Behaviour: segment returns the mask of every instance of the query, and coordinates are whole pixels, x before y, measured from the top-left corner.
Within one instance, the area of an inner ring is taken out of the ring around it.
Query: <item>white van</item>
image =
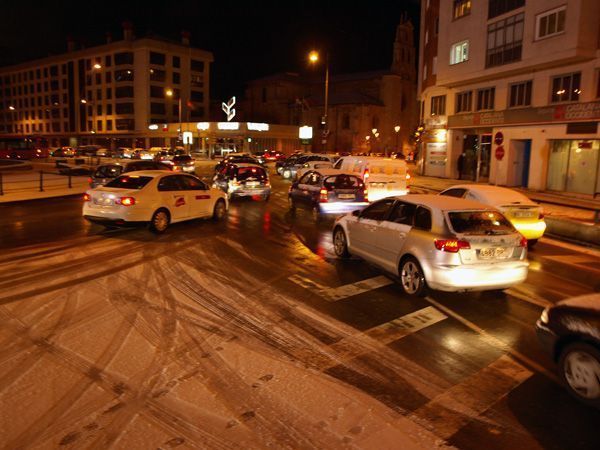
[[[346,156],[339,159],[334,166],[334,168],[354,173],[362,178],[368,190],[368,200],[371,202],[387,197],[392,196],[404,195],[408,193],[407,179],[411,177],[408,174],[406,161],[400,159],[360,156]]]

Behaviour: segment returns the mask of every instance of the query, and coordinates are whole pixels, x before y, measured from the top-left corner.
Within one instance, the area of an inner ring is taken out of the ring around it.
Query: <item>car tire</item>
[[[600,350],[592,345],[582,342],[577,342],[567,345],[561,352],[558,364],[561,377],[567,389],[572,396],[584,403],[600,409]]]
[[[167,209],[161,208],[154,213],[151,219],[149,226],[150,231],[156,234],[160,234],[164,233],[170,224],[170,215]]]
[[[527,244],[528,250],[534,249],[532,248],[537,244],[538,240],[539,239],[530,239],[532,240],[527,240]]]
[[[419,263],[416,258],[410,256],[402,260],[399,270],[399,274],[402,287],[404,291],[407,295],[418,297],[424,297],[427,293],[427,285],[423,271]]]
[[[218,222],[219,221],[223,220],[226,214],[226,207],[225,202],[221,199],[219,199],[215,204],[213,211],[213,217],[212,215],[213,220]]]
[[[341,226],[337,226],[333,232],[333,236],[334,252],[338,258],[346,259],[350,257],[351,255],[348,249],[346,234]]]

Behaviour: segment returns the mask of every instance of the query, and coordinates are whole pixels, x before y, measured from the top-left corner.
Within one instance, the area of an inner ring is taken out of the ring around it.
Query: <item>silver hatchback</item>
[[[403,289],[408,295],[424,295],[428,288],[446,291],[494,290],[507,288],[524,281],[528,274],[527,241],[500,212],[481,203],[462,199],[432,195],[409,195],[399,197],[389,197],[373,203],[363,210],[339,217],[333,227],[334,250],[338,257],[358,256],[400,277]]]

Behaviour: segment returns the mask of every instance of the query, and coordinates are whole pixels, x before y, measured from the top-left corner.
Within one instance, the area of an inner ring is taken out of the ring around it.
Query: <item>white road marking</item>
[[[504,291],[508,294],[516,298],[543,308],[553,305],[550,301],[536,295],[529,290],[525,289],[521,286],[514,286]]]
[[[329,302],[333,302],[337,301],[382,287],[393,284],[393,281],[384,276],[380,276],[341,286],[334,288],[329,288],[305,277],[298,275],[292,275],[287,279],[307,289],[315,292]]]
[[[600,251],[594,249],[588,248],[565,242],[552,239],[548,237],[544,237],[539,241],[552,245],[572,250],[581,253],[600,258]]]
[[[229,246],[233,249],[250,259],[255,259],[255,257],[251,256],[245,249],[243,245],[237,242],[222,236],[217,236],[216,239]]]
[[[588,271],[596,272],[600,274],[600,269],[593,268],[585,264],[594,263],[599,263],[599,260],[585,255],[554,255],[550,256],[542,256],[542,258],[547,259],[575,267],[581,271],[583,265],[586,269]]]
[[[507,355],[503,355],[489,365],[433,399],[412,413],[409,417],[418,423],[435,432],[435,434],[444,439],[448,439],[473,419],[480,415],[533,375],[533,373]]]
[[[514,358],[521,361],[545,376],[559,384],[561,384],[557,376],[543,367],[543,366],[524,355],[520,352],[514,349],[508,344],[497,338],[467,319],[428,296],[425,299],[446,314],[455,319],[473,331],[479,334],[485,342],[509,354]]]

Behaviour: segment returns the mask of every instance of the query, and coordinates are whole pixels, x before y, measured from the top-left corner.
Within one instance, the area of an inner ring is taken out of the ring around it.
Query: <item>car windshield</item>
[[[363,183],[358,177],[343,174],[341,175],[331,176],[326,178],[324,182],[324,186],[328,189],[352,189],[361,188]]]
[[[242,167],[237,169],[236,177],[238,180],[259,179],[261,180],[266,178],[266,175],[264,169],[257,167]]]
[[[455,232],[463,234],[485,235],[494,234],[506,234],[516,232],[511,223],[501,214],[495,211],[488,211],[482,210],[480,211],[471,211],[449,212],[448,215],[451,225]]]
[[[123,170],[123,166],[112,165],[114,166],[102,166],[98,167],[94,173],[94,178],[114,178],[121,174]]]
[[[130,189],[141,189],[149,183],[152,179],[152,177],[142,176],[121,176],[104,185],[111,188]]]
[[[135,163],[131,163],[127,165],[124,172],[129,172],[143,170],[165,170],[163,164],[158,164],[150,162],[139,162]]]

